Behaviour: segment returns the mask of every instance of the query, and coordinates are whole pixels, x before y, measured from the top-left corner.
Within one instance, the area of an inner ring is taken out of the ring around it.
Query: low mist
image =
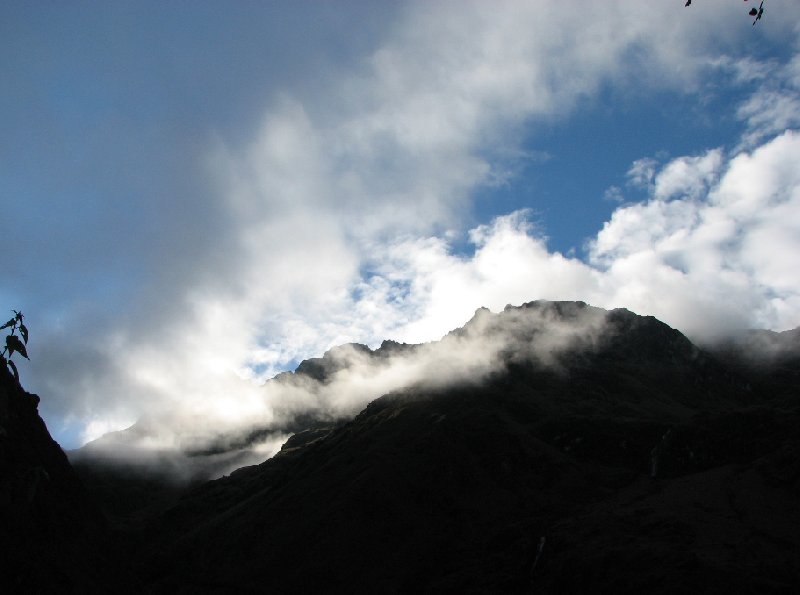
[[[173,478],[218,477],[244,465],[259,463],[275,454],[289,435],[310,425],[323,426],[352,418],[371,401],[385,394],[412,388],[424,390],[478,383],[510,362],[531,362],[557,371],[564,353],[596,346],[602,337],[608,311],[577,303],[534,302],[519,308],[508,306],[498,315],[482,307],[463,327],[444,336],[440,341],[415,345],[386,341],[376,350],[359,344],[348,344],[332,348],[322,357],[304,361],[294,373],[282,373],[258,387],[243,380],[239,385],[242,393],[228,392],[222,401],[229,406],[224,416],[194,408],[190,404],[141,419],[127,430],[107,434],[71,454],[74,459],[84,458],[157,471]]]

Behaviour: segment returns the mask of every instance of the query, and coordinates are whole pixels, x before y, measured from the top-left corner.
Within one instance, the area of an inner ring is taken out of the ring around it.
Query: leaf
[[[28,336],[29,336],[27,327],[23,324],[21,323],[19,327],[20,332],[24,343],[27,344],[28,340]]]
[[[8,321],[2,326],[1,325],[0,330],[12,326],[16,323],[16,318],[13,318]]]
[[[9,351],[9,358],[15,350],[20,353],[24,357],[29,360],[25,346],[16,335],[10,335],[6,337],[6,345]]]
[[[6,362],[8,366],[11,370],[16,381],[19,383],[19,374],[17,368],[15,364],[12,360],[8,359]]]

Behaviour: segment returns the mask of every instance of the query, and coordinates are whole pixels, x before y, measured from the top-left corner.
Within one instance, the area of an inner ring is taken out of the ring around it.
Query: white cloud
[[[800,53],[786,64],[764,63],[757,63],[751,67],[759,69],[759,73],[754,75],[760,82],[748,100],[741,104],[737,110],[737,117],[746,124],[746,131],[742,137],[741,148],[751,149],[766,138],[776,135],[787,129],[800,127]]]
[[[620,187],[616,186],[611,186],[605,190],[603,197],[604,200],[611,202],[615,202],[620,203],[624,202],[625,198],[623,193]]]
[[[793,319],[796,290],[786,269],[788,257],[767,261],[764,240],[793,236],[788,211],[779,220],[750,212],[754,204],[768,202],[792,212],[795,202],[774,198],[794,178],[768,145],[725,165],[722,151],[675,159],[657,172],[652,161],[636,162],[628,174],[635,183],[654,183],[650,202],[619,208],[594,242],[589,264],[548,251],[545,239],[535,235],[520,212],[472,229],[473,256],[454,255],[448,239],[462,231],[475,189],[504,177],[506,156],[519,154],[527,123],[562,118],[606,83],[621,88],[695,90],[715,56],[715,44],[741,35],[720,1],[689,14],[664,3],[519,3],[410,3],[382,43],[361,64],[361,70],[306,94],[288,89],[270,103],[261,125],[245,146],[220,137],[207,159],[217,187],[220,236],[206,241],[221,248],[163,263],[150,299],[157,305],[160,287],[170,287],[168,313],[139,329],[134,321],[112,322],[90,338],[114,363],[97,374],[104,380],[55,388],[80,392],[90,419],[126,417],[131,408],[192,411],[221,424],[270,419],[273,407],[247,378],[267,376],[297,360],[350,340],[374,343],[384,338],[430,340],[463,323],[479,305],[497,308],[534,299],[581,299],[605,306],[624,306],[661,316],[686,330],[758,321],[773,327]],[[796,142],[789,135],[778,142],[794,153]],[[750,168],[759,174],[739,186],[730,180],[747,177]]]
[[[609,309],[623,305],[643,314],[652,314],[702,341],[746,327],[785,329],[800,325],[800,284],[794,263],[800,240],[800,174],[793,165],[800,156],[800,136],[789,131],[748,154],[742,153],[727,161],[716,149],[700,157],[680,157],[664,165],[657,175],[673,180],[670,192],[654,190],[650,200],[618,208],[590,246],[590,263],[548,251],[544,240],[532,234],[523,212],[499,218],[470,232],[476,251],[471,257],[454,255],[442,239],[410,240],[394,245],[383,258],[382,278],[405,286],[403,301],[416,315],[395,316],[395,320],[408,320],[389,336],[410,342],[433,338],[461,324],[475,307],[483,305],[497,311],[507,302],[516,304],[532,299],[582,299]],[[379,310],[380,295],[372,303]]]
[[[655,159],[649,158],[642,158],[633,162],[626,175],[629,184],[634,187],[644,189],[649,189],[652,185],[658,163]]]
[[[671,200],[672,192],[656,190],[651,201],[618,209],[592,244],[591,262],[604,271],[620,303],[654,314],[689,333],[712,335],[731,330],[732,326],[755,326],[784,329],[800,324],[800,312],[788,313],[800,294],[800,289],[790,261],[800,235],[800,175],[792,164],[800,157],[800,139],[796,133],[787,132],[750,153],[737,155],[721,170],[720,178],[706,192],[702,190],[721,164],[721,156],[714,152],[711,165],[699,168],[701,173],[709,172],[708,177],[689,170],[685,183],[671,185],[684,193],[684,197]],[[664,167],[659,175],[673,176],[676,171],[686,171],[687,159],[679,158]]]
[[[703,155],[695,157],[682,157],[672,161],[655,176],[654,185],[654,196],[659,199],[667,200],[673,197],[685,198],[689,197],[694,198],[703,194],[716,177],[721,163],[722,156],[720,150],[712,150]]]
[[[444,241],[432,239],[402,242],[389,248],[387,257],[383,259],[383,274],[408,287],[404,302],[413,306],[413,316],[405,315],[408,323],[391,330],[390,337],[409,342],[430,340],[462,325],[477,307],[484,306],[496,311],[510,303],[518,304],[532,299],[579,299],[592,291],[594,281],[591,271],[579,261],[548,252],[544,240],[533,236],[523,211],[496,219],[491,225],[482,225],[470,232],[470,239],[476,248],[472,257],[462,257],[452,254]]]

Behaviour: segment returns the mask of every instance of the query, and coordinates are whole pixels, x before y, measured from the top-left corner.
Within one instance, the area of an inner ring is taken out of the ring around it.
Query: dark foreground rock
[[[0,593],[105,593],[113,585],[121,584],[117,558],[111,554],[109,538],[104,519],[77,477],[60,447],[51,437],[37,410],[39,396],[25,392],[2,365],[0,376]],[[117,573],[112,577],[112,567]]]

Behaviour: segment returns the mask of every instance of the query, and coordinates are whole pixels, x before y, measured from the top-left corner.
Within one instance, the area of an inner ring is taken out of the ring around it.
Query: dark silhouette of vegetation
[[[755,8],[751,8],[748,13],[751,17],[752,16],[756,17],[754,21],[753,20],[753,25],[755,25],[757,21],[761,19],[763,15],[764,11],[764,2],[762,1],[758,9]],[[692,0],[686,0],[684,7],[688,7],[692,4]]]
[[[763,6],[763,2],[762,0],[758,9],[754,8],[753,8],[749,11],[749,15],[751,16],[755,16],[756,17],[754,21],[753,20],[753,25],[755,25],[757,21],[761,19],[764,11]]]
[[[18,353],[25,358],[29,359],[26,348],[29,335],[28,330],[23,321],[24,317],[22,313],[13,309],[14,317],[8,320],[0,329],[11,328],[10,332],[5,339],[5,346],[0,356],[6,366],[12,373],[17,382],[19,383],[19,374],[15,362],[11,359],[14,353]],[[16,335],[18,330],[19,336]]]

